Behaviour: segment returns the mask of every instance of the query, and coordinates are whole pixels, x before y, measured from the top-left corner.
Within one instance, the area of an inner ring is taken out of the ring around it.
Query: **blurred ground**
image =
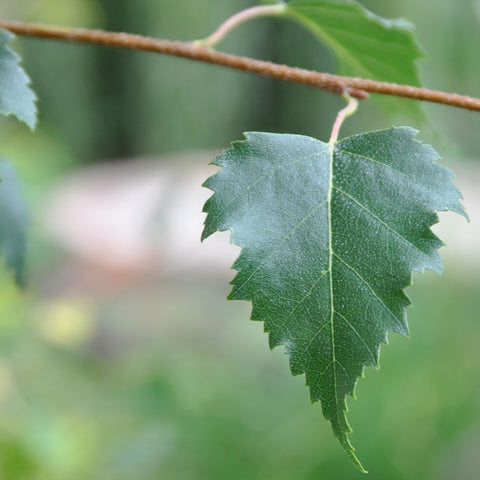
[[[2,340],[3,362],[0,366],[0,400],[3,410],[0,425],[1,464],[5,478],[94,479],[155,479],[275,479],[360,478],[335,441],[318,407],[311,407],[302,377],[291,377],[281,349],[270,353],[261,324],[249,321],[249,304],[225,301],[236,248],[229,245],[227,234],[200,245],[201,205],[210,193],[199,185],[213,171],[206,166],[213,152],[193,152],[181,155],[88,167],[58,179],[45,203],[43,234],[52,248],[60,249],[48,266],[36,274],[28,306],[22,300],[25,324],[9,323]],[[392,345],[383,348],[381,371],[369,369],[357,389],[358,402],[349,401],[354,441],[373,479],[453,479],[472,479],[478,466],[476,452],[480,446],[480,374],[477,363],[480,256],[451,213],[444,219],[441,236],[449,242],[444,278],[429,273],[415,275],[415,285],[409,290],[415,306],[409,312],[412,340],[391,336]],[[465,192],[473,233],[478,230],[480,206],[477,195],[478,170],[459,164],[457,182]],[[12,287],[3,286],[11,301]],[[134,248],[136,256],[125,254]]]

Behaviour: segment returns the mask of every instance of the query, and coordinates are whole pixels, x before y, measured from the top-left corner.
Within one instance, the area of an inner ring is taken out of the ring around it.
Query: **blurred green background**
[[[48,201],[65,176],[106,160],[114,168],[146,155],[169,167],[179,151],[224,148],[248,129],[300,133],[327,139],[340,100],[326,93],[179,59],[38,40],[16,39],[13,45],[21,54],[39,97],[40,123],[35,135],[9,118],[0,122],[0,155],[9,158],[20,172],[31,211],[30,285],[26,292],[17,292],[6,273],[0,279],[0,478],[7,480],[74,480],[347,479],[364,478],[349,462],[322,417],[319,405],[310,406],[303,377],[291,377],[282,349],[269,352],[261,324],[248,321],[250,305],[227,301],[229,270],[171,272],[167,275],[112,274],[73,256],[49,239],[39,218],[49,214]],[[460,261],[451,253],[443,279],[430,273],[414,275],[415,286],[408,290],[415,306],[409,312],[412,340],[391,335],[390,345],[383,348],[381,371],[368,368],[356,391],[359,401],[349,400],[352,440],[372,479],[473,479],[478,477],[480,440],[480,371],[479,364],[480,260]],[[126,31],[189,41],[209,35],[227,16],[256,3],[248,0],[28,0],[1,2],[0,15],[4,18]],[[480,2],[476,0],[390,0],[364,0],[364,4],[383,17],[401,16],[413,21],[428,57],[421,64],[426,86],[480,97]],[[334,71],[333,58],[305,31],[284,21],[261,19],[239,28],[221,46],[222,50],[314,69]],[[430,121],[420,138],[434,143],[451,169],[460,164],[467,177],[477,161],[480,115],[441,106],[426,106]],[[368,102],[344,128],[345,134],[399,123]],[[81,285],[71,280],[83,274]]]

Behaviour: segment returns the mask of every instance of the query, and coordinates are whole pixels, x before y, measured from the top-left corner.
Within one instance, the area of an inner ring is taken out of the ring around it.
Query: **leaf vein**
[[[244,288],[247,283],[251,280],[261,267],[265,265],[278,251],[280,248],[293,233],[311,216],[322,206],[328,201],[324,200],[318,204],[304,217],[286,234],[274,248],[272,252],[260,263],[250,275],[241,285],[236,287],[237,292],[238,291]]]
[[[422,254],[428,255],[406,238],[400,233],[392,227],[377,216],[361,203],[356,199],[350,195],[339,188],[334,186],[333,188],[337,191],[356,204],[363,210],[369,214],[369,215],[395,234],[409,245]]]
[[[279,325],[281,329],[285,324],[291,317],[295,312],[311,294],[311,293],[318,283],[328,272],[328,270],[323,272],[322,273],[322,274],[318,277],[304,296],[287,315],[283,321],[283,322]],[[324,328],[322,326],[320,330]],[[310,344],[306,347],[308,348]]]
[[[266,173],[257,178],[254,182],[247,186],[237,195],[228,203],[223,207],[223,210],[227,209],[230,206],[235,203],[238,198],[242,196],[245,192],[253,188],[257,184],[270,176],[275,172],[285,167],[290,166],[313,157],[323,152],[319,151],[308,155],[283,164],[278,165],[273,168]],[[212,215],[210,212],[210,216],[216,219],[220,214]]]
[[[404,327],[395,315],[385,303],[382,299],[375,291],[371,285],[360,275],[358,271],[351,266],[340,257],[332,251],[333,256],[338,259],[338,260],[355,274],[369,289],[382,305],[385,309],[395,320],[398,323],[402,330],[404,330]]]
[[[438,192],[432,190],[429,186],[417,181],[414,177],[411,176],[407,173],[401,171],[388,164],[367,156],[351,152],[337,147],[336,150],[346,154],[361,158],[370,161],[384,166],[407,178],[417,185],[428,190],[436,196],[438,196]]]
[[[340,314],[337,310],[335,312],[339,317],[345,321],[345,322],[352,330],[358,337],[362,342],[367,350],[371,356],[373,361],[376,365],[376,362],[377,364],[376,357],[364,339],[361,335],[356,329],[347,319],[344,315]]]

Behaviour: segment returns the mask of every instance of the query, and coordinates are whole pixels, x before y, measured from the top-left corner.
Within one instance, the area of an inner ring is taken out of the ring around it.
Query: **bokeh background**
[[[71,480],[350,479],[365,478],[352,467],[322,417],[319,405],[311,407],[302,377],[292,377],[281,348],[270,353],[261,324],[249,321],[250,305],[225,300],[233,273],[229,268],[237,253],[225,233],[200,245],[202,203],[210,194],[199,186],[213,170],[207,165],[214,155],[247,130],[302,133],[326,140],[340,100],[326,93],[179,59],[29,39],[18,39],[12,44],[21,54],[39,97],[40,122],[35,135],[9,118],[0,121],[0,155],[11,160],[20,174],[31,213],[28,289],[19,293],[4,270],[0,277],[0,478],[7,480]],[[480,465],[480,370],[479,366],[480,258],[480,176],[479,139],[480,115],[443,106],[426,106],[428,119],[419,138],[433,143],[457,176],[472,223],[442,215],[441,236],[450,246],[444,250],[445,275],[415,274],[409,293],[415,306],[409,310],[411,340],[392,335],[382,351],[381,370],[367,369],[356,390],[359,401],[349,400],[352,438],[372,480],[441,480],[477,478]],[[170,39],[189,40],[205,37],[228,16],[255,3],[247,0],[25,0],[0,3],[1,18],[136,32]],[[428,55],[421,65],[426,86],[480,97],[480,2],[444,0],[364,0],[365,5],[383,17],[404,17],[416,24],[419,40]],[[220,47],[227,51],[319,70],[335,71],[332,55],[298,26],[272,19],[260,19],[238,29]],[[344,128],[346,134],[400,123],[368,101]]]

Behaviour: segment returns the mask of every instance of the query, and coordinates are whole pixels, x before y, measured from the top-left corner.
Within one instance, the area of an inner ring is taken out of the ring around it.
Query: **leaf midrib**
[[[332,347],[332,362],[334,386],[333,385],[336,410],[337,416],[337,423],[340,424],[340,410],[338,407],[338,393],[337,388],[336,355],[334,315],[335,314],[333,288],[333,272],[332,265],[333,261],[332,214],[332,209],[333,177],[333,165],[335,146],[335,142],[331,141],[329,144],[329,178],[327,194],[327,205],[328,227],[328,252],[329,256],[328,265],[329,284],[330,294],[330,328]]]

